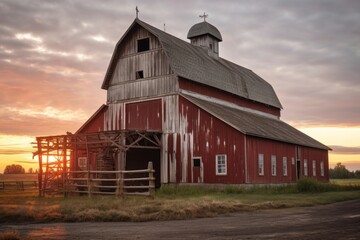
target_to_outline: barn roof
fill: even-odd
[[[184,94],[181,95],[194,104],[208,112],[246,135],[269,139],[293,144],[327,150],[332,150],[326,146],[279,119],[267,117],[266,116],[237,109],[209,101]]]
[[[222,41],[222,37],[218,29],[214,26],[207,22],[203,21],[192,26],[189,31],[187,35],[188,40],[189,39],[200,36],[209,34],[210,35],[214,37],[220,41]]]
[[[248,99],[279,108],[283,108],[274,90],[270,84],[249,69],[243,67],[219,57],[215,57],[209,56],[207,50],[201,47],[193,45],[154,27],[136,18],[124,35],[119,41],[116,46],[102,85],[102,89],[107,89],[109,84],[118,59],[118,50],[123,40],[133,27],[140,26],[147,30],[158,38],[170,62],[171,67],[176,75],[184,78],[190,80],[210,86]]]

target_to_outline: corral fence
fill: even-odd
[[[137,170],[109,171],[90,170],[88,171],[68,171],[67,178],[65,179],[64,190],[65,197],[74,194],[85,194],[90,197],[97,194],[100,195],[115,195],[117,198],[125,195],[134,195],[153,196],[155,192],[155,181],[153,165],[150,161],[147,169]]]
[[[38,187],[38,182],[36,181],[10,181],[4,180],[6,181],[0,181],[0,190],[4,191],[5,190],[21,191],[37,189]]]

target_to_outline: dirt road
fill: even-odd
[[[25,239],[140,239],[261,239],[360,239],[360,200],[344,202],[313,207],[258,211],[254,212],[238,213],[223,217],[178,221],[130,223],[121,222],[77,223],[28,224],[25,225],[4,225],[0,226],[0,231],[11,229],[17,229]]]

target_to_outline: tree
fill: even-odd
[[[29,175],[30,174],[34,173],[33,168],[29,168],[28,171]]]
[[[17,164],[13,164],[11,165],[7,165],[4,171],[4,174],[24,174],[25,172],[25,170],[21,165]]]
[[[338,162],[334,168],[335,169],[330,169],[329,172],[330,178],[340,179],[349,178],[351,177],[351,175],[350,171],[346,169],[345,165],[342,165],[340,161],[339,164]]]

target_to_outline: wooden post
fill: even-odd
[[[91,180],[91,175],[89,170],[87,174],[88,176],[87,182],[88,188],[88,197],[91,198],[92,196],[92,188],[91,183],[92,185]]]
[[[63,191],[64,197],[66,196],[67,186],[67,168],[67,137],[65,136],[63,140],[63,147],[62,151],[63,163],[63,169],[62,167],[63,173]]]
[[[119,171],[118,178],[117,177],[117,182],[116,197],[123,197],[124,190],[123,185],[124,181],[123,183],[123,172],[121,171]]]
[[[154,177],[153,162],[149,161],[148,163],[149,179],[149,192],[150,196],[154,196],[155,192],[155,184]]]
[[[42,168],[42,151],[41,140],[39,139],[37,139],[38,155],[39,164],[38,179],[38,185],[39,193],[39,197],[40,197],[44,196],[42,194],[42,173],[43,175]]]

